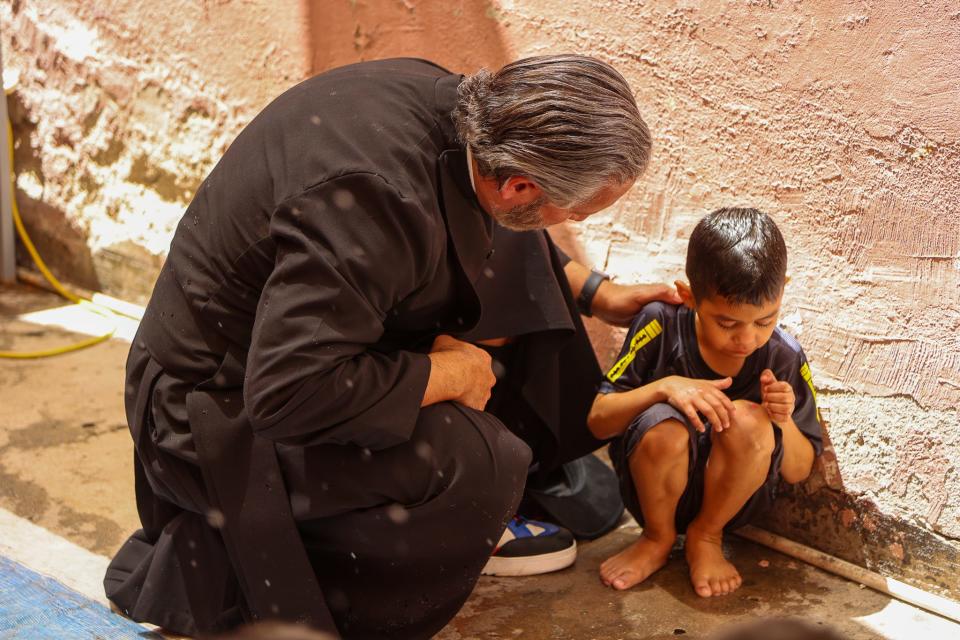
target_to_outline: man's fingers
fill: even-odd
[[[676,288],[669,285],[661,283],[662,284],[654,285],[659,288],[657,294],[653,299],[672,304],[681,304],[682,300],[677,292]]]
[[[474,346],[446,334],[441,334],[435,338],[431,348],[432,352],[438,351],[462,349],[467,346]]]
[[[441,348],[452,346],[456,341],[453,337],[446,334],[441,334],[436,336],[433,342],[432,350],[442,349]]]

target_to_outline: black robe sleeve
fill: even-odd
[[[302,444],[347,443],[380,450],[406,441],[413,430],[430,373],[430,361],[426,354],[405,351],[381,352],[375,348],[384,331],[384,319],[391,308],[421,284],[437,251],[438,221],[375,174],[347,174],[321,184],[283,202],[272,218],[270,232],[276,244],[276,263],[262,293],[257,310],[244,385],[244,398],[253,428],[261,436],[281,442]]]

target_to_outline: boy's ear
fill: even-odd
[[[675,282],[675,286],[680,297],[684,305],[691,309],[696,309],[695,300],[692,291],[688,283],[678,280]]]

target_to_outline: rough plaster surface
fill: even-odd
[[[8,98],[14,129],[18,194],[23,216],[42,252],[69,280],[136,299],[149,291],[176,224],[194,190],[244,124],[275,95],[305,75],[308,63],[302,6],[294,0],[241,2],[176,0],[160,3],[132,0],[88,2],[77,0],[0,2],[5,83],[14,89]]]
[[[699,216],[721,205],[748,203],[774,214],[788,239],[792,278],[785,303],[784,322],[802,341],[812,364],[837,455],[824,471],[829,484],[947,542],[960,536],[958,485],[960,377],[960,179],[960,3],[806,3],[775,0],[707,3],[659,0],[548,0],[434,3],[423,0],[352,0],[261,2],[86,3],[75,1],[1,4],[6,65],[21,77],[11,105],[18,124],[20,195],[61,212],[100,266],[118,243],[145,262],[162,253],[173,225],[194,186],[242,124],[272,96],[307,72],[356,61],[396,55],[422,56],[466,72],[526,55],[564,51],[592,54],[613,63],[630,80],[655,139],[651,170],[635,189],[609,212],[557,231],[557,237],[573,254],[626,280],[671,280],[681,276],[686,239]],[[590,323],[602,362],[610,362],[621,336]],[[853,527],[859,516],[853,512],[839,521]]]
[[[681,276],[686,238],[698,217],[718,206],[745,202],[771,212],[782,225],[792,254],[785,321],[803,342],[825,396],[845,490],[870,496],[882,507],[949,537],[958,537],[960,517],[949,499],[957,493],[957,406],[960,402],[960,225],[955,212],[960,189],[960,126],[956,117],[960,95],[960,5],[939,3],[916,6],[898,4],[757,2],[753,3],[597,2],[500,3],[504,37],[517,56],[555,50],[586,51],[614,63],[632,83],[655,136],[655,154],[647,180],[612,211],[579,224],[572,234],[587,260],[625,278],[670,279]]]

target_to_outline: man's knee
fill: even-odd
[[[772,424],[765,410],[761,405],[745,400],[735,400],[733,403],[736,409],[731,416],[731,423],[728,429],[713,433],[712,438],[713,443],[734,455],[747,456],[769,456],[773,450],[775,444]]]
[[[633,458],[662,461],[669,460],[685,459],[688,455],[690,437],[686,426],[676,420],[670,419],[655,425],[644,434],[639,444],[634,450]]]
[[[464,484],[478,487],[494,487],[499,490],[522,489],[532,455],[529,447],[519,438],[513,434],[492,414],[473,410],[453,403],[440,403],[423,409],[415,446],[418,455],[430,459],[440,475],[448,474]]]

